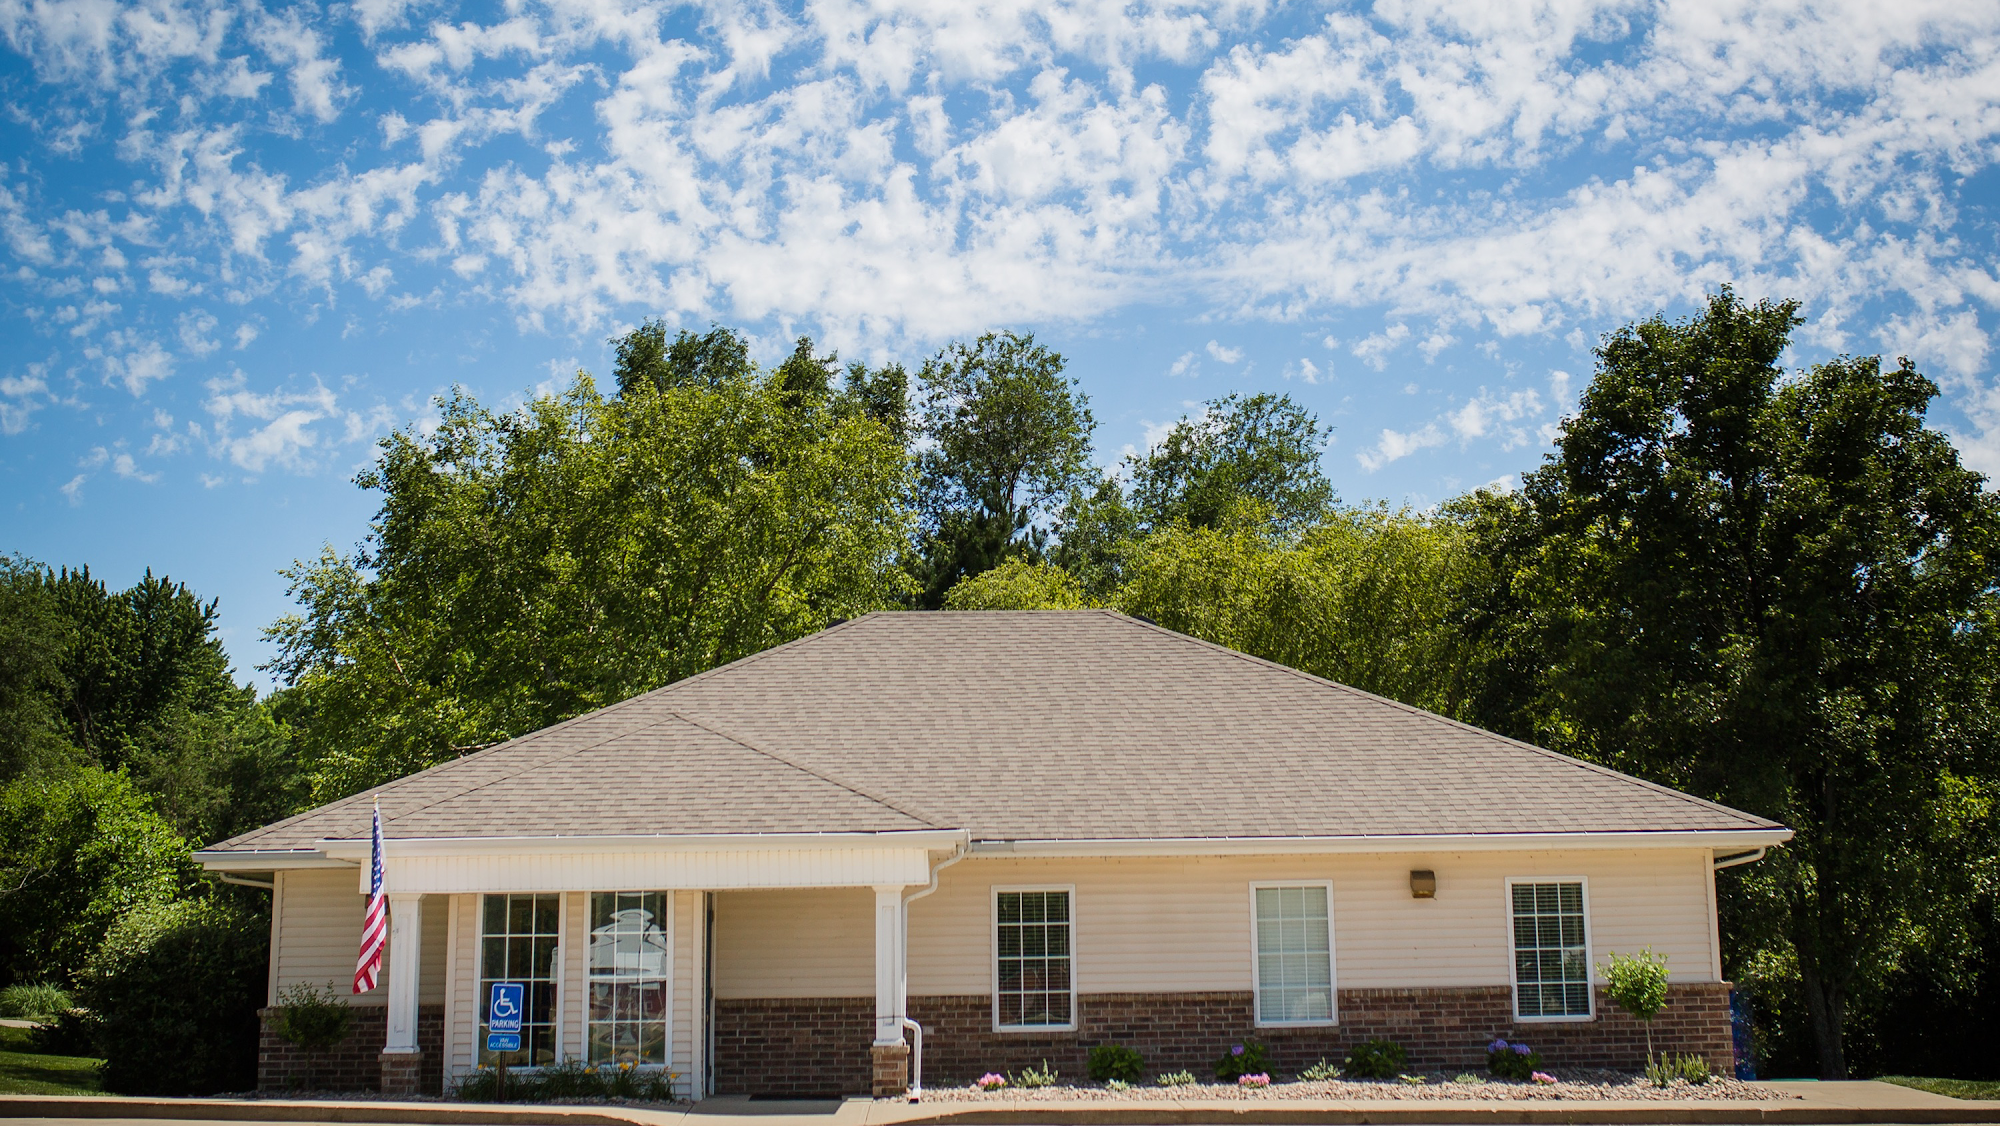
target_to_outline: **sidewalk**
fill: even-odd
[[[1627,1101],[1523,1102],[1360,1100],[1334,1101],[1225,1101],[916,1103],[861,1099],[789,1102],[714,1097],[690,1109],[660,1110],[610,1106],[481,1105],[432,1102],[90,1098],[0,1096],[0,1120],[55,1122],[92,1118],[104,1126],[154,1126],[162,1120],[274,1123],[405,1124],[409,1126],[993,1126],[1453,1126],[1750,1126],[1944,1126],[2000,1123],[2000,1101],[1966,1101],[1874,1081],[1772,1084],[1803,1097],[1777,1102],[1649,1102]]]

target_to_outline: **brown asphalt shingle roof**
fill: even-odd
[[[875,613],[225,842],[216,849],[311,848],[317,839],[366,837],[369,802],[378,795],[391,838],[968,829],[975,840],[1020,840],[1740,830],[1774,828],[1774,823],[1110,612]]]

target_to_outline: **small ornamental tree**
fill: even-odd
[[[1654,1058],[1650,1024],[1664,1007],[1667,999],[1668,968],[1666,957],[1655,954],[1648,946],[1636,955],[1622,955],[1608,951],[1608,960],[1604,967],[1607,994],[1621,1009],[1641,1022],[1645,1027],[1647,1038],[1647,1059],[1649,1066]]]

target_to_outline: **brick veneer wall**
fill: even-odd
[[[386,1038],[386,1010],[384,1006],[354,1006],[354,1015],[344,1039],[323,1052],[307,1052],[277,1037],[272,1026],[279,1009],[269,1008],[260,1011],[261,1025],[258,1074],[258,1090],[380,1091],[381,1083],[380,1054]],[[418,1047],[423,1054],[419,1090],[426,1095],[443,1092],[443,1005],[424,1005],[419,1008]]]
[[[1597,1018],[1584,1023],[1519,1023],[1512,1018],[1510,990],[1504,987],[1340,991],[1338,1027],[1255,1029],[1250,992],[1085,995],[1079,999],[1079,1030],[1049,1035],[993,1032],[987,996],[913,997],[910,1015],[925,1027],[923,1070],[928,1085],[961,1084],[987,1071],[1011,1071],[1046,1061],[1066,1077],[1084,1078],[1088,1048],[1105,1042],[1129,1045],[1145,1054],[1149,1071],[1189,1070],[1204,1078],[1229,1044],[1251,1037],[1266,1043],[1279,1074],[1290,1074],[1322,1058],[1338,1061],[1354,1043],[1383,1036],[1407,1048],[1413,1069],[1484,1068],[1484,1045],[1496,1036],[1529,1041],[1549,1066],[1641,1067],[1647,1042],[1643,1025],[1618,1011],[1599,990]],[[716,1077],[718,1093],[812,1095],[867,1092],[871,1079],[872,998],[718,1001]],[[1726,1075],[1734,1066],[1726,984],[1672,985],[1668,1005],[1653,1025],[1654,1049],[1700,1055]]]

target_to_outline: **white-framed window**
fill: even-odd
[[[1522,1020],[1584,1020],[1594,1017],[1588,914],[1587,881],[1582,877],[1519,877],[1506,880],[1516,1018]]]
[[[482,896],[481,949],[477,1003],[479,1019],[478,1063],[517,1066],[541,1066],[556,1063],[558,989],[556,966],[561,917],[559,894],[487,894]],[[494,982],[523,982],[525,1007],[520,1052],[487,1052],[487,1010]]]
[[[1256,1023],[1261,1026],[1330,1025],[1337,1019],[1330,917],[1331,883],[1323,882],[1252,883],[1251,902]]]
[[[587,963],[588,986],[587,1061],[664,1067],[670,1060],[669,1024],[671,1008],[672,929],[671,898],[666,892],[595,892],[590,894],[590,933]]]
[[[1075,1029],[1074,922],[1074,887],[994,887],[993,892],[994,932],[994,1026],[1000,1030],[1058,1031]]]

